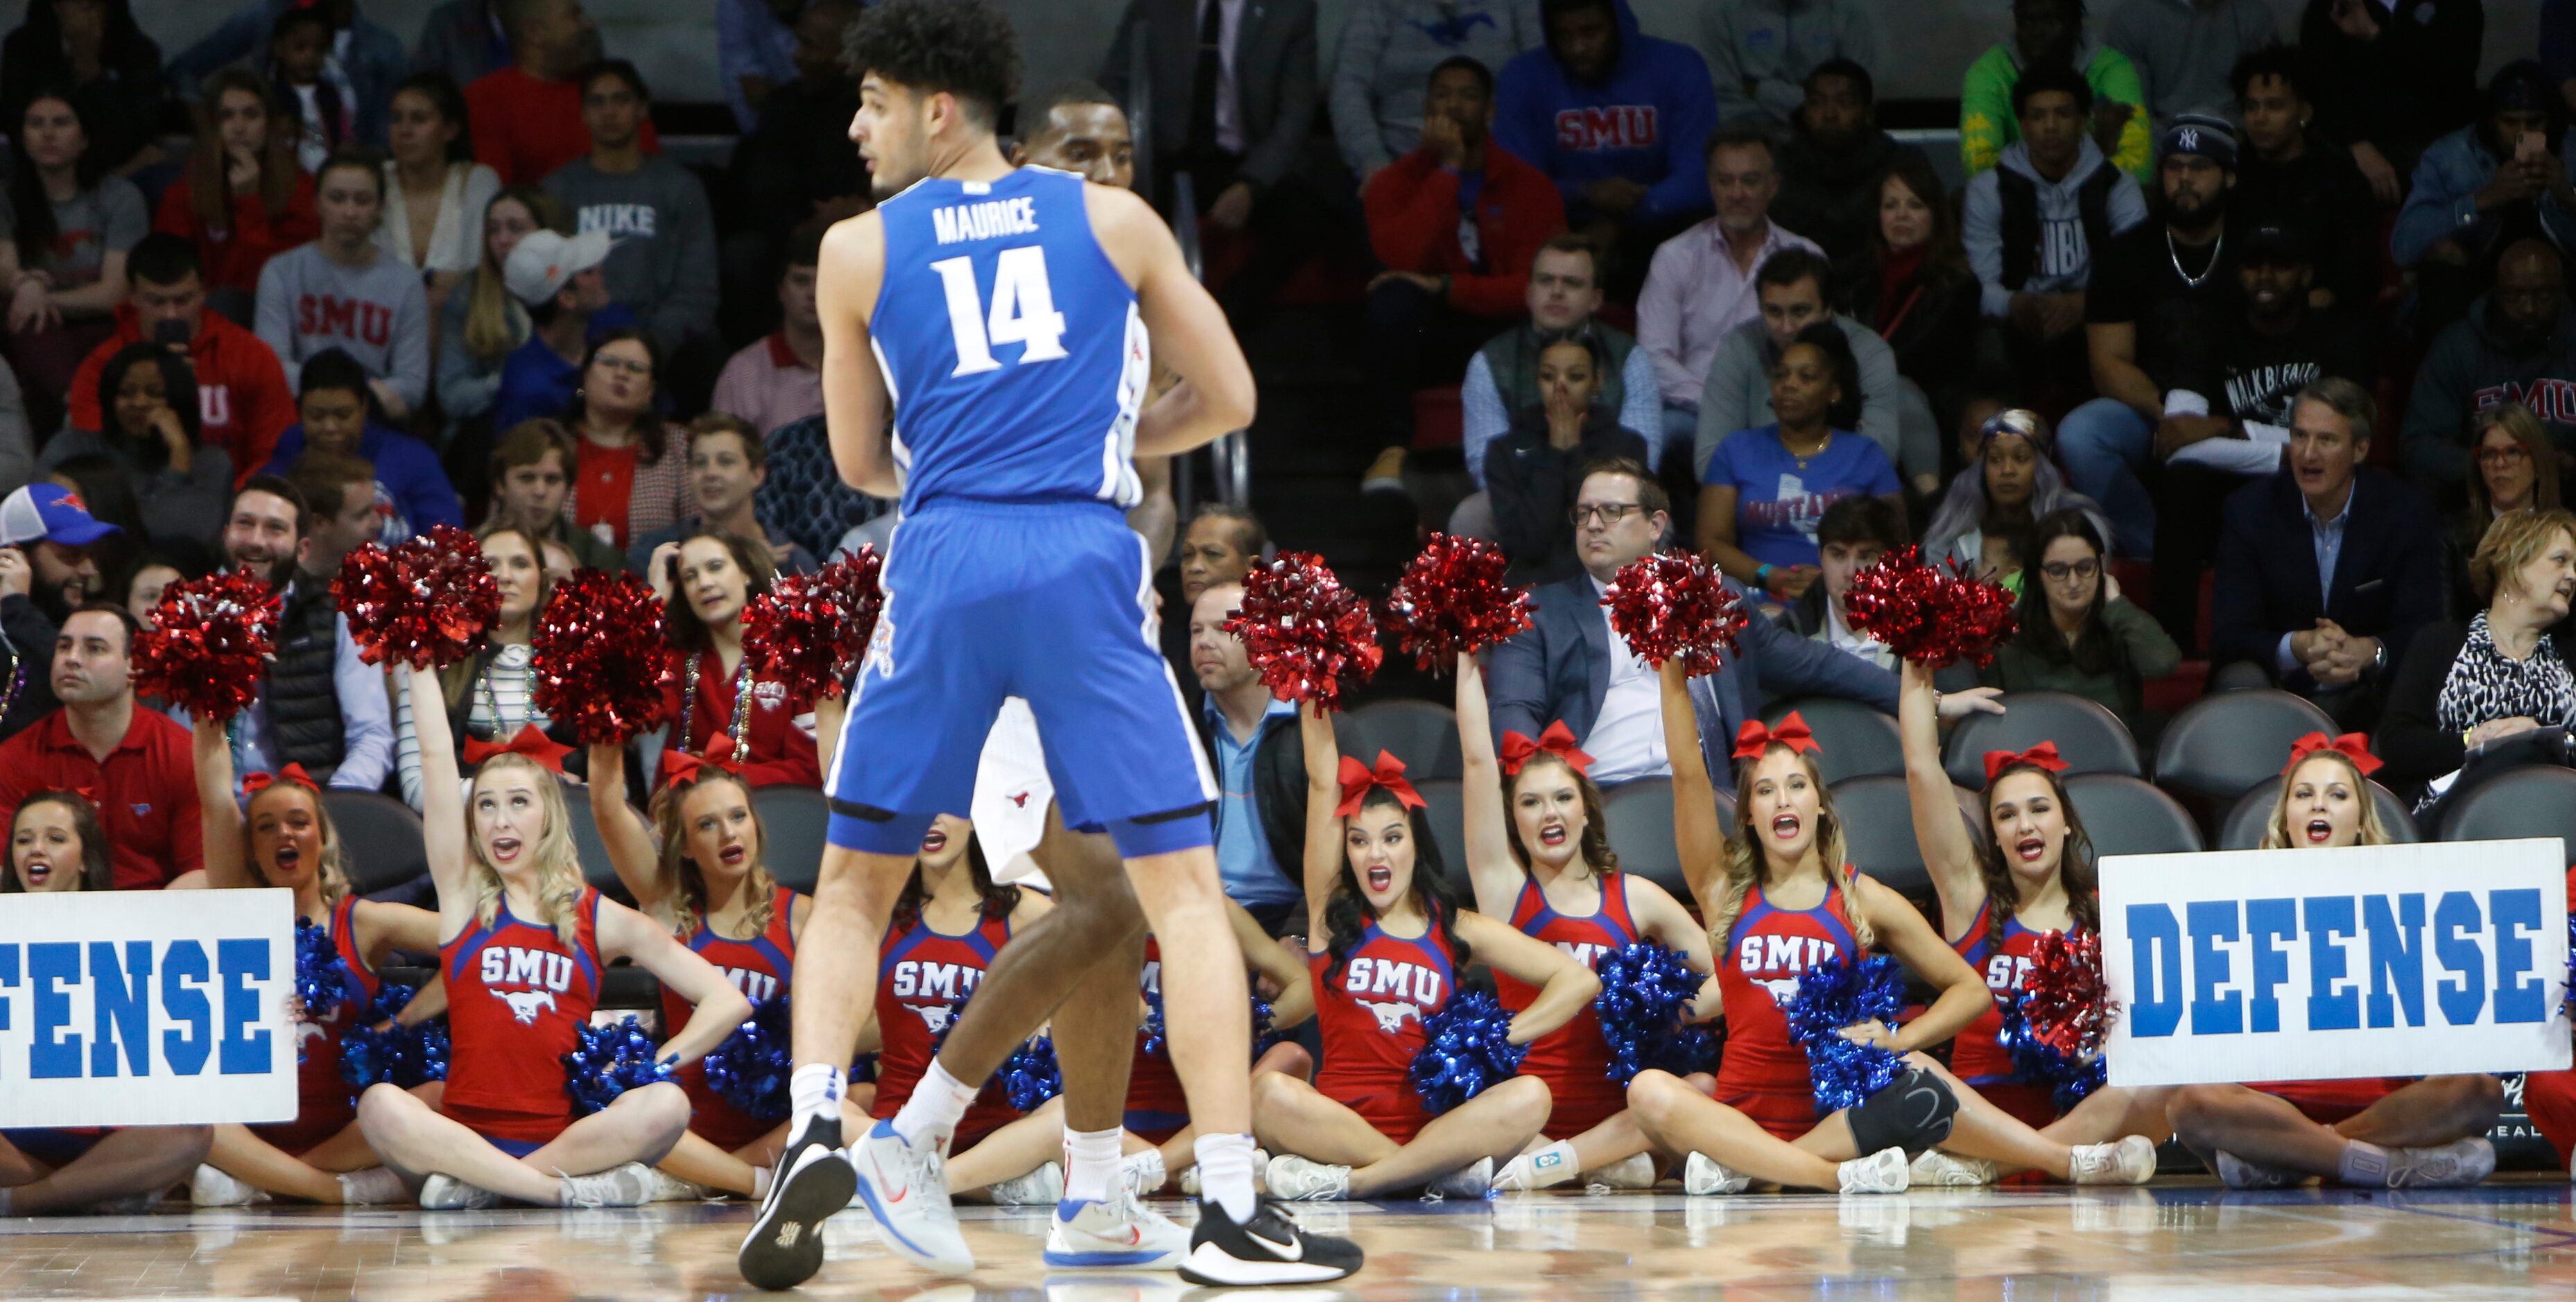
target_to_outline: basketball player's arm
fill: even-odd
[[[618,878],[636,902],[636,907],[650,916],[663,902],[657,881],[658,853],[651,834],[625,798],[624,748],[618,745],[592,744],[589,749],[588,804],[601,841]]]
[[[227,725],[198,715],[193,721],[192,738],[194,773],[198,794],[205,885],[210,889],[259,887],[246,860],[243,812],[234,795],[234,770]]]
[[[1133,452],[1137,457],[1178,455],[1252,423],[1256,405],[1253,377],[1223,311],[1190,271],[1169,229],[1144,201],[1128,191],[1094,185],[1084,187],[1087,210],[1100,245],[1134,288],[1155,359],[1180,377],[1180,383],[1144,409],[1137,424]]]
[[[1530,1003],[1511,1020],[1507,1041],[1523,1046],[1564,1026],[1591,1004],[1601,989],[1597,976],[1566,952],[1481,913],[1462,909],[1456,916],[1456,931],[1478,957],[1493,969],[1540,989]]]
[[[871,347],[866,312],[875,300],[882,282],[883,230],[880,216],[872,211],[836,223],[825,233],[818,259],[816,296],[824,343],[822,382],[830,446],[837,471],[846,485],[879,498],[901,496],[888,438],[889,400],[882,374]]]
[[[1500,919],[1511,916],[1525,875],[1510,846],[1504,791],[1479,655],[1461,655],[1456,674],[1455,706],[1462,756],[1463,850],[1477,909]]]
[[[418,752],[425,854],[439,901],[440,941],[462,933],[476,906],[467,863],[467,826],[458,762],[443,693],[435,675],[425,668],[407,667],[400,670],[411,707]]]
[[[1177,526],[1176,507],[1173,495],[1171,457],[1139,456],[1133,460],[1143,495],[1139,504],[1127,512],[1130,528],[1146,540],[1154,565],[1159,568],[1171,555]]]
[[[1874,1042],[1897,1052],[1912,1052],[1948,1041],[1982,1015],[1992,1004],[1992,996],[1979,974],[1942,939],[1914,906],[1889,887],[1866,877],[1857,879],[1857,902],[1865,911],[1879,944],[1917,975],[1940,992],[1924,1014],[1892,1033],[1873,1022],[1869,1031],[1846,1029],[1845,1036],[1863,1042]]]
[[[1728,852],[1717,812],[1716,795],[1705,761],[1697,715],[1688,693],[1688,679],[1677,659],[1667,661],[1659,671],[1662,719],[1671,777],[1676,845],[1685,880],[1704,917],[1716,913],[1725,893],[1724,857]]]
[[[1338,742],[1328,713],[1308,702],[1298,706],[1303,754],[1308,778],[1303,877],[1309,915],[1308,952],[1321,953],[1329,949],[1330,929],[1326,921],[1327,908],[1338,886],[1345,855],[1343,821],[1336,811],[1340,801]]]
[[[1937,892],[1945,923],[1964,926],[1983,902],[1984,890],[1975,852],[1942,761],[1932,670],[1909,660],[1900,666],[1899,724],[1912,823],[1919,850]]]
[[[664,1042],[656,1060],[676,1064],[692,1063],[716,1046],[753,1014],[750,1002],[711,963],[679,942],[670,932],[639,912],[611,901],[601,900],[597,914],[597,938],[603,958],[626,957],[647,970],[667,988],[694,1006],[690,1019]]]
[[[1310,972],[1307,963],[1280,941],[1270,936],[1244,908],[1230,899],[1225,901],[1229,921],[1249,966],[1260,975],[1271,979],[1279,988],[1279,994],[1271,1002],[1271,1025],[1275,1030],[1297,1025],[1313,1017],[1315,1007]]]

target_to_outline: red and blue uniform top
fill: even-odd
[[[1140,1028],[1131,1069],[1130,1082],[1125,1107],[1125,1128],[1150,1142],[1159,1143],[1189,1124],[1188,1106],[1184,1090],[1167,1052],[1158,1054],[1145,1052],[1146,1033]],[[1140,995],[1150,1000],[1160,1001],[1162,964],[1158,941],[1149,935],[1140,976]]]
[[[1531,1043],[1520,1072],[1544,1080],[1555,1102],[1544,1133],[1551,1139],[1565,1138],[1588,1130],[1626,1107],[1624,1088],[1606,1075],[1612,1056],[1594,1009],[1587,1004],[1567,1025]],[[1600,875],[1600,907],[1589,917],[1571,917],[1554,912],[1536,880],[1525,881],[1509,919],[1515,930],[1552,945],[1593,971],[1604,956],[1639,941],[1641,933],[1629,911],[1624,875],[1612,870]],[[1525,1010],[1540,989],[1497,970],[1493,975],[1501,1003],[1515,1013]]]
[[[945,1033],[982,980],[998,950],[1009,941],[1011,930],[1008,912],[987,912],[972,931],[954,937],[934,931],[923,916],[891,932],[882,947],[874,1010],[882,1035],[873,1115],[882,1120],[894,1116],[926,1072]],[[954,1136],[958,1150],[1016,1117],[998,1086],[988,1083],[961,1119]]]
[[[598,1001],[601,965],[595,929],[601,896],[585,887],[571,906],[574,922],[570,944],[559,937],[553,927],[515,918],[504,896],[491,923],[471,928],[440,948],[449,993],[450,1065],[442,1111],[485,1137],[524,1144],[548,1142],[572,1121],[571,1102],[565,1093],[563,1055],[575,1049]]]
[[[1862,956],[1850,921],[1848,900],[1839,881],[1829,881],[1826,898],[1813,909],[1791,910],[1772,906],[1755,885],[1715,959],[1727,1030],[1717,1081],[1715,1098],[1745,1112],[1775,1135],[1791,1139],[1813,1127],[1815,1119],[1810,1069],[1803,1049],[1791,1038],[1783,1006],[1795,993],[1800,975],[1813,966],[1856,962]]]
[[[709,928],[702,914],[685,942],[688,948],[719,969],[733,986],[755,1005],[787,993],[796,951],[791,924],[795,893],[785,887],[773,887],[769,923],[759,935],[745,941],[723,937]],[[692,1106],[691,1130],[729,1152],[758,1140],[775,1127],[734,1109],[707,1084],[702,1063],[693,1062],[680,1069],[675,1078],[689,1096]],[[676,1035],[692,1014],[693,1006],[665,986],[661,1005],[665,1036]]]
[[[1412,1062],[1426,1042],[1425,1021],[1443,1009],[1455,992],[1455,956],[1437,924],[1418,939],[1391,936],[1372,921],[1336,970],[1330,953],[1311,953],[1322,1061],[1314,1082],[1318,1091],[1352,1109],[1393,1140],[1406,1143],[1429,1119],[1407,1077]]]
[[[2018,997],[2028,978],[2041,939],[2052,933],[2027,927],[2017,918],[2006,918],[2000,942],[1990,939],[1993,905],[1990,897],[1980,908],[1966,933],[1952,942],[1952,947],[1982,977],[1995,1003],[1953,1039],[1952,1072],[1977,1089],[2002,1110],[2036,1128],[2052,1122],[2057,1114],[2050,1088],[2022,1084],[2014,1079],[2011,1058],[1999,1041],[2005,1007]]]
[[[299,1155],[338,1133],[355,1119],[351,1088],[341,1072],[342,1040],[369,1013],[382,984],[358,948],[354,924],[356,897],[343,898],[327,915],[327,929],[346,971],[341,997],[328,1008],[306,1008],[298,1026],[298,1113],[294,1121],[256,1127],[259,1136],[286,1153]]]

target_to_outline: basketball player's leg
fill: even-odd
[[[117,1198],[153,1197],[185,1180],[205,1158],[212,1144],[210,1126],[153,1126],[109,1131],[76,1155],[51,1168],[0,1139],[0,1216],[30,1216],[82,1212]]]
[[[1840,1154],[1816,1151],[1821,1145],[1784,1141],[1747,1114],[1716,1100],[1686,1079],[1652,1069],[1638,1073],[1628,1088],[1628,1113],[1654,1147],[1676,1154],[1699,1153],[1740,1175],[1784,1187],[1832,1190],[1840,1188],[1839,1163],[1854,1156],[1847,1142]]]

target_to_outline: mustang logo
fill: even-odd
[[[540,1009],[550,1012],[559,1010],[554,993],[549,991],[490,991],[492,995],[508,1004],[512,1010],[516,1021],[525,1024],[535,1024]]]
[[[934,1004],[925,1006],[914,1006],[913,1010],[922,1018],[927,1029],[934,1035],[944,1034],[958,1012],[954,1006],[946,1004]]]
[[[1399,1033],[1407,1019],[1419,1021],[1421,1017],[1418,1007],[1412,1003],[1397,1001],[1378,1002],[1363,999],[1355,1001],[1374,1015],[1383,1031],[1389,1034]]]
[[[1794,977],[1769,980],[1760,980],[1753,983],[1766,989],[1778,1004],[1784,1007],[1795,997],[1799,984],[1799,979]]]

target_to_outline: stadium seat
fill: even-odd
[[[1985,784],[1983,757],[1990,750],[2021,751],[2046,740],[2054,742],[2070,773],[2109,773],[2135,778],[2144,775],[2137,745],[2120,719],[2094,701],[2062,691],[2026,691],[2001,696],[2006,714],[1971,713],[1955,725],[1945,746],[1944,767],[1954,784],[1980,790]]]
[[[2277,778],[2295,740],[2313,731],[2334,735],[2339,729],[2322,709],[2294,694],[2276,690],[2229,692],[2205,698],[2182,712],[2169,723],[2157,748],[2154,781],[2169,792],[2199,797],[2222,808],[2266,780]]]
[[[377,792],[335,789],[324,792],[323,803],[342,845],[342,860],[350,876],[352,892],[365,896],[397,888],[428,874],[422,819],[398,798]]]
[[[2080,773],[2067,776],[2064,786],[2097,855],[2189,853],[2203,850],[2204,842],[2194,818],[2178,801],[2140,778],[2113,773]]]
[[[2576,845],[2576,770],[2552,765],[2530,765],[2487,778],[2453,802],[2443,819],[2438,838],[2444,841],[2496,840],[2558,837],[2567,845]],[[2562,848],[2561,863],[2567,861]]]
[[[618,902],[633,905],[634,899],[617,876],[590,810],[588,791],[567,781],[562,786],[564,801],[570,815],[570,828],[584,876],[589,885]]]
[[[1903,764],[1896,719],[1867,705],[1839,698],[1809,696],[1774,700],[1759,712],[1764,723],[1775,726],[1790,712],[1799,713],[1813,733],[1820,750],[1816,754],[1818,770],[1829,787],[1854,777],[1877,775],[1902,776]],[[1721,755],[1732,748],[1733,738],[1715,739]]]
[[[1350,711],[1337,719],[1336,732],[1343,754],[1373,763],[1380,749],[1391,753],[1406,765],[1406,777],[1418,784],[1425,780],[1460,778],[1463,770],[1458,727],[1453,709],[1431,701],[1398,698],[1378,701]]]
[[[1853,867],[1918,901],[1930,897],[1933,887],[1914,835],[1905,778],[1873,773],[1829,784],[1835,807],[1842,822]],[[1961,817],[1972,839],[1982,839],[1982,819],[1977,816],[1976,794],[1953,787]]]
[[[1473,901],[1473,890],[1467,868],[1464,845],[1462,783],[1451,778],[1416,782],[1416,789],[1425,801],[1425,813],[1446,877],[1463,903]]]
[[[826,800],[819,790],[802,786],[782,785],[757,788],[752,800],[763,827],[764,839],[762,859],[776,881],[799,892],[811,894],[818,875],[820,857],[825,847],[829,813]]]
[[[1605,834],[1619,857],[1620,867],[1654,882],[1687,907],[1693,898],[1682,868],[1673,825],[1673,790],[1671,778],[1639,778],[1604,792]],[[1717,796],[1721,829],[1730,828],[1733,820],[1732,797],[1720,792]]]
[[[2259,848],[2265,825],[2279,794],[2280,778],[2276,775],[2245,792],[2227,812],[2216,838],[2216,850],[2237,850]],[[2371,787],[2381,823],[2394,844],[2415,844],[2424,839],[2406,804],[2386,788],[2373,781]]]

